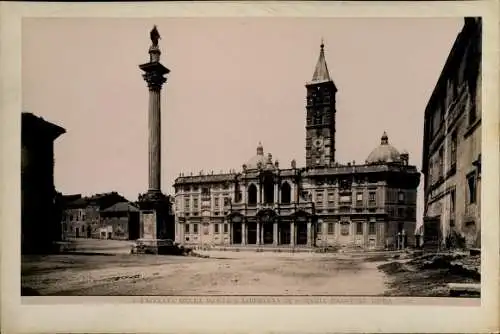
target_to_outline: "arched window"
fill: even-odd
[[[264,193],[265,203],[270,204],[274,202],[274,184],[273,177],[269,175],[265,177],[264,182]]]
[[[284,203],[290,203],[291,199],[291,188],[288,182],[284,182],[282,186],[281,193],[281,202]]]
[[[322,114],[320,111],[316,111],[314,114],[314,120],[313,124],[316,125],[321,125],[323,123],[323,119]]]
[[[248,204],[251,205],[256,205],[257,203],[257,189],[255,185],[253,184],[251,184],[248,188]]]

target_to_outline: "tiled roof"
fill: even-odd
[[[102,211],[103,212],[138,212],[139,210],[136,206],[129,202],[119,202]]]

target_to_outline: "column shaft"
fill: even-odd
[[[292,221],[290,224],[290,244],[293,248],[294,247],[296,243],[295,238],[295,223]]]
[[[273,245],[276,246],[278,245],[278,224],[279,223],[275,222],[273,224]]]
[[[160,103],[161,91],[157,88],[150,88],[149,93],[149,113],[148,117],[149,137],[149,190],[159,191],[161,183],[160,174],[161,176],[161,107]]]
[[[244,221],[242,224],[242,228],[241,232],[242,236],[241,244],[244,245],[246,245],[246,239],[247,235],[246,230],[246,224]]]
[[[307,223],[307,246],[311,246],[312,244],[312,236],[311,223],[309,220]]]

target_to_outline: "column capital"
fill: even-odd
[[[155,91],[160,91],[162,87],[162,86],[167,80],[164,76],[159,73],[155,72],[148,72],[142,75],[147,84],[149,89]]]
[[[157,61],[154,61],[140,65],[139,66],[140,69],[145,72],[143,75],[144,80],[146,81],[150,90],[161,90],[162,85],[168,80],[163,76],[171,72],[170,70]]]

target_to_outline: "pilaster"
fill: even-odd
[[[242,222],[242,231],[241,229],[242,237],[242,241],[241,243],[243,246],[247,244],[246,240],[247,238],[247,232],[246,228],[247,230],[246,222]]]
[[[261,223],[259,222],[256,223],[257,229],[257,237],[256,241],[257,245],[260,245],[261,243]]]
[[[312,244],[312,231],[311,229],[312,225],[310,221],[308,221],[307,224],[307,245],[309,248]]]
[[[277,246],[278,244],[278,224],[275,220],[275,222],[273,222],[273,246]]]

